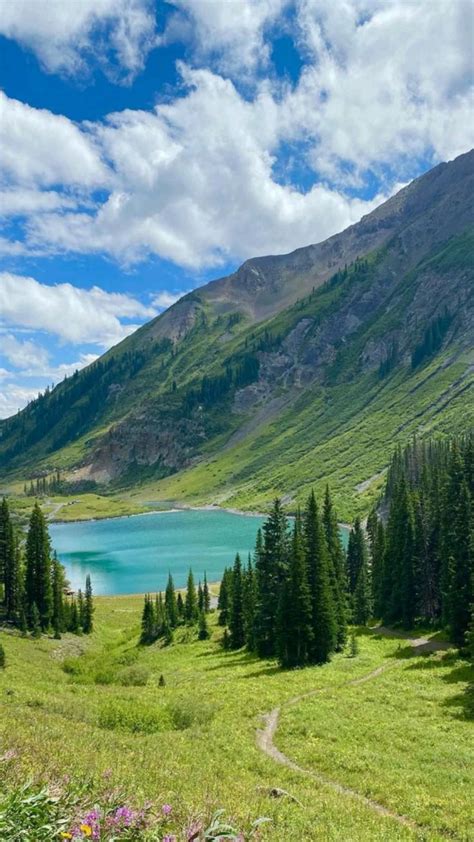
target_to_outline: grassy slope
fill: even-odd
[[[216,641],[222,632],[214,627],[211,642],[184,641],[167,648],[136,649],[141,598],[137,597],[98,598],[96,630],[91,639],[67,637],[60,641],[24,639],[1,633],[9,667],[0,674],[0,749],[17,748],[24,773],[55,779],[67,773],[79,776],[113,770],[113,782],[124,784],[132,799],[159,798],[173,804],[186,815],[205,807],[221,806],[241,821],[269,814],[274,821],[265,838],[278,842],[349,839],[353,842],[411,839],[438,840],[446,828],[458,839],[468,839],[469,803],[466,787],[474,761],[469,724],[462,716],[462,690],[468,678],[466,665],[450,654],[408,658],[398,665],[399,641],[360,636],[361,653],[355,660],[338,655],[329,666],[285,673],[244,653],[223,653]],[[322,769],[331,779],[350,785],[422,824],[427,830],[421,835],[322,784],[278,765],[258,751],[254,740],[261,714],[299,694],[320,687],[322,695],[283,711],[276,742],[287,754],[309,768]],[[391,660],[396,665],[386,673],[354,689],[341,686]],[[123,686],[121,682],[131,668],[149,673],[147,686]],[[270,787],[280,787],[292,793],[302,804],[267,797]],[[166,688],[157,687],[159,675],[165,675]],[[62,668],[67,657],[69,673]]]

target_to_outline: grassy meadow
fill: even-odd
[[[219,644],[222,631],[211,614],[212,639],[198,642],[194,630],[179,628],[172,646],[138,647],[141,596],[96,598],[95,630],[90,638],[66,635],[59,641],[44,637],[37,641],[1,631],[8,666],[0,672],[0,756],[10,758],[0,764],[4,784],[33,777],[57,787],[66,774],[74,780],[93,778],[92,791],[99,790],[105,777],[126,790],[130,803],[138,806],[148,800],[172,805],[177,823],[184,828],[189,819],[222,808],[246,834],[252,820],[265,815],[272,820],[261,828],[261,838],[283,842],[402,840],[469,839],[472,828],[472,797],[474,746],[464,695],[471,668],[452,651],[418,656],[400,640],[359,632],[359,655],[338,654],[328,666],[285,672],[242,651],[224,652]],[[379,813],[350,793],[340,793],[329,784],[276,763],[256,746],[256,732],[262,725],[261,716],[276,706],[282,709],[273,743],[298,765],[367,796],[414,823],[410,825]],[[380,667],[385,670],[358,685],[349,684]],[[317,694],[292,704],[293,697],[316,690]],[[284,789],[290,796],[272,797],[273,789]]]

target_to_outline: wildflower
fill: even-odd
[[[80,827],[80,831],[87,837],[91,837],[92,835],[93,830],[90,824],[81,824]]]
[[[192,842],[197,839],[198,839],[199,835],[202,830],[202,825],[200,821],[193,821],[189,827],[188,827],[186,836],[187,842]]]
[[[0,762],[8,762],[14,759],[18,756],[18,752],[14,749],[8,749],[4,754],[0,756]]]
[[[171,805],[167,804],[164,804],[162,807],[162,812],[164,816],[169,816],[172,811],[172,809]]]
[[[73,838],[71,833],[69,832],[61,832],[61,838],[66,839],[71,839]]]
[[[167,835],[163,838],[162,842],[177,842],[177,837],[174,835]]]

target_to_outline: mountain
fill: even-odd
[[[284,494],[288,503],[301,499],[310,488],[329,480],[343,514],[364,510],[375,494],[395,443],[404,442],[415,432],[462,430],[473,423],[473,239],[474,150],[424,174],[353,226],[319,244],[307,246],[286,255],[249,259],[234,273],[194,291],[110,351],[97,362],[67,380],[0,425],[0,464],[7,475],[25,478],[60,467],[72,479],[92,480],[110,490],[124,489],[147,500],[181,500],[264,507],[275,494]]]

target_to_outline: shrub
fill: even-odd
[[[149,671],[145,666],[135,665],[123,670],[119,675],[120,684],[124,686],[146,686],[149,679]]]
[[[173,726],[176,730],[186,730],[195,725],[200,726],[208,724],[213,718],[215,714],[215,706],[210,703],[205,703],[201,700],[197,701],[193,699],[183,699],[169,703],[168,708],[170,713]]]
[[[101,728],[112,730],[124,731],[132,733],[152,733],[171,729],[172,723],[169,715],[165,708],[147,706],[142,704],[138,705],[134,701],[129,703],[119,702],[113,702],[106,705],[99,711],[98,723]]]

